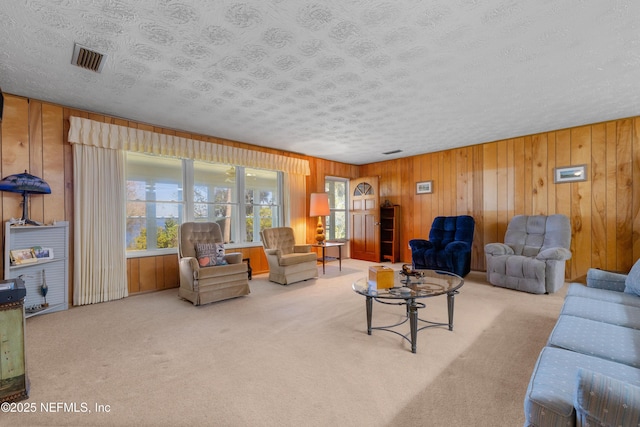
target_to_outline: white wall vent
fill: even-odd
[[[106,61],[107,55],[96,51],[75,43],[72,60],[72,64],[95,72],[100,73],[102,70]]]

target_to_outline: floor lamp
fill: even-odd
[[[5,191],[17,193],[21,193],[23,197],[23,212],[21,220],[26,224],[35,225],[40,225],[40,224],[28,218],[28,198],[29,194],[50,194],[51,190],[48,184],[40,178],[30,174],[25,169],[25,173],[10,175],[0,180],[0,191]]]
[[[324,244],[325,236],[325,232],[322,221],[322,217],[330,215],[330,210],[328,197],[328,193],[311,193],[310,204],[310,216],[313,217],[318,216],[318,221],[315,238],[319,244]]]

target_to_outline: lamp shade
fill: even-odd
[[[0,191],[5,191],[17,193],[21,193],[23,198],[23,210],[22,219],[26,224],[41,225],[35,221],[33,221],[28,218],[28,196],[31,194],[50,194],[51,190],[49,185],[45,181],[40,178],[30,174],[25,169],[25,173],[10,175],[0,180]]]
[[[26,171],[23,173],[10,175],[0,180],[0,191],[6,191],[18,193],[45,194],[50,194],[51,190],[49,185],[45,181],[38,177],[30,174]]]
[[[330,210],[328,197],[328,193],[311,193],[310,204],[310,217],[321,216],[326,216],[330,215]]]

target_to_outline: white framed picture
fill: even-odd
[[[430,180],[429,181],[417,182],[416,185],[416,194],[429,194],[433,192],[433,182],[434,181]]]
[[[586,165],[578,165],[574,166],[560,167],[554,169],[554,183],[560,183],[571,182],[584,181],[587,179],[586,174]]]
[[[36,247],[32,248],[36,258],[39,259],[53,259],[53,256],[54,257],[52,248]]]

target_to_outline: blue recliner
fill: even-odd
[[[460,216],[439,216],[434,219],[429,235],[429,240],[419,239],[413,239],[408,242],[412,252],[412,259],[413,269],[428,269],[448,271],[463,277],[469,273],[471,260],[471,250],[475,225],[473,217],[466,215]]]

